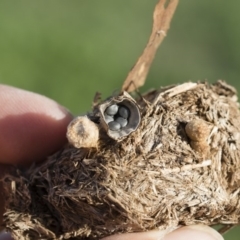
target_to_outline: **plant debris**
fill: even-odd
[[[6,228],[11,232],[14,238],[19,240],[42,239],[96,239],[117,233],[145,231],[155,229],[172,229],[180,225],[203,224],[211,225],[218,224],[237,224],[240,220],[240,113],[235,90],[222,81],[218,81],[216,84],[210,85],[206,83],[187,83],[162,90],[149,92],[137,101],[141,112],[142,120],[137,130],[120,142],[112,140],[100,131],[98,148],[75,148],[70,144],[49,158],[42,164],[32,167],[26,171],[15,169],[4,179],[4,185],[8,194],[8,198],[4,220]],[[205,143],[209,150],[207,156],[204,149],[195,149],[192,141]],[[188,128],[191,123],[193,128]]]

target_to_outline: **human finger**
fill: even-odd
[[[44,160],[47,156],[56,151],[66,142],[66,129],[68,124],[71,120],[72,116],[66,109],[47,97],[27,91],[4,85],[0,85],[0,101],[1,105],[0,112],[0,174],[0,179],[7,170],[7,164],[12,164],[16,165],[29,164],[40,160]],[[4,194],[1,182],[0,185],[0,225],[2,220],[2,216],[4,209]]]
[[[0,100],[1,104],[0,115],[0,153],[1,151],[0,159],[0,163],[11,164],[23,164],[44,159],[47,156],[60,148],[66,141],[66,128],[72,117],[72,116],[66,109],[47,97],[27,91],[4,85],[0,85]]]
[[[168,233],[166,232],[168,231],[152,231],[140,233],[131,233],[116,235],[111,236],[101,239],[104,240],[194,240],[223,240],[223,238],[218,232],[211,228],[207,226],[201,225],[191,225],[193,226],[188,226],[179,228],[172,232]]]

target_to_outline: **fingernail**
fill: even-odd
[[[222,236],[216,231],[212,228],[204,225],[190,225],[192,226],[188,226],[180,228],[168,234],[164,237],[164,240],[193,240],[191,239],[198,240],[224,240]]]

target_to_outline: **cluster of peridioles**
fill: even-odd
[[[126,106],[114,104],[106,108],[105,112],[104,113],[105,120],[109,127],[112,131],[118,131],[122,128],[126,126],[127,126],[130,115],[130,111]]]

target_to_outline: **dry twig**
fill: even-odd
[[[155,55],[158,48],[166,35],[168,30],[170,26],[170,23],[176,8],[178,4],[178,0],[170,0],[166,7],[165,4],[166,0],[159,0],[159,1],[155,8],[153,16],[153,25],[152,32],[150,36],[149,40],[142,54],[139,58],[137,62],[129,73],[127,77],[122,86],[122,90],[130,92],[144,85],[146,77],[149,71],[150,67]]]

